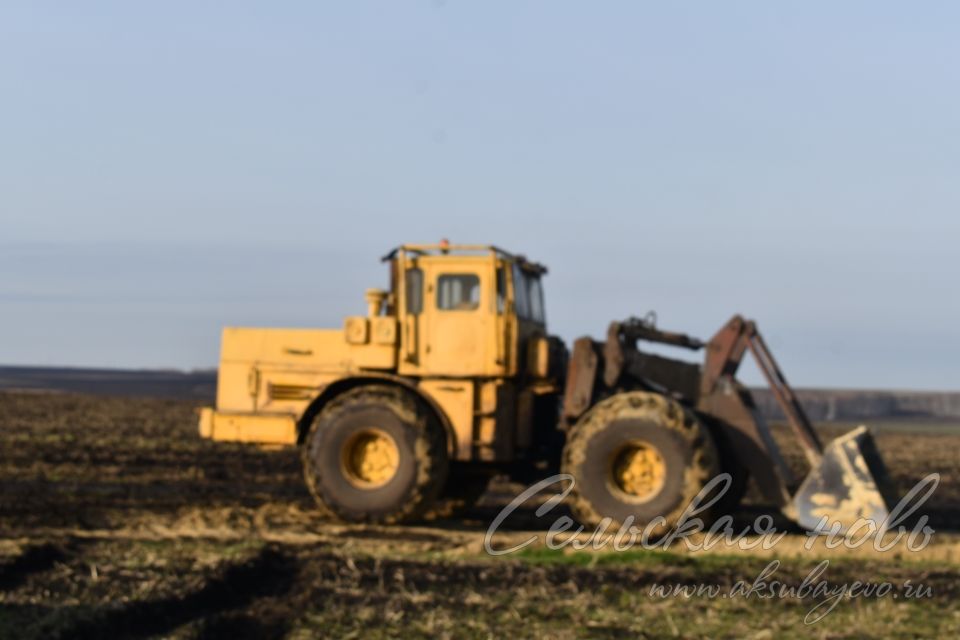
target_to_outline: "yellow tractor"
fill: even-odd
[[[503,473],[525,483],[563,471],[575,480],[568,501],[575,516],[585,524],[633,522],[640,527],[662,516],[662,529],[674,525],[690,501],[718,474],[729,473],[728,490],[714,506],[715,512],[734,509],[751,475],[766,500],[809,529],[848,528],[862,518],[881,524],[892,501],[882,464],[866,429],[855,430],[824,448],[753,323],[735,315],[709,342],[658,329],[650,318],[611,323],[604,341],[580,338],[569,351],[559,338],[547,334],[542,282],[546,267],[493,246],[443,243],[432,245],[402,245],[382,258],[389,266],[390,290],[366,290],[367,315],[346,317],[342,329],[225,328],[222,338],[216,407],[201,410],[200,434],[208,439],[301,447],[306,483],[322,509],[347,522],[396,523],[448,515],[479,498],[491,476]],[[734,376],[746,352],[754,355],[808,457],[811,470],[802,484],[792,474],[746,388]],[[706,352],[702,366],[641,351],[641,340]]]

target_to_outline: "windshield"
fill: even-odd
[[[533,321],[538,323],[545,324],[545,313],[542,286],[539,275],[528,272],[522,269],[518,264],[514,263],[512,271],[513,278],[516,312],[519,318]]]

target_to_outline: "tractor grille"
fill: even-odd
[[[300,400],[309,399],[315,394],[316,389],[310,386],[294,385],[269,384],[269,395],[272,400]]]

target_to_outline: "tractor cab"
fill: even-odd
[[[454,377],[512,377],[527,371],[529,344],[546,336],[545,313],[541,278],[547,268],[493,246],[481,245],[454,245],[445,242],[435,245],[402,245],[383,258],[390,263],[391,291],[388,313],[395,313],[399,326],[398,374],[415,377],[449,376]]]

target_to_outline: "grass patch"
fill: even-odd
[[[615,566],[636,566],[655,567],[660,566],[690,568],[708,571],[708,570],[743,566],[745,558],[715,554],[706,554],[695,556],[667,551],[642,549],[632,549],[621,551],[583,551],[542,547],[529,547],[503,557],[538,565],[556,565],[590,567]]]

